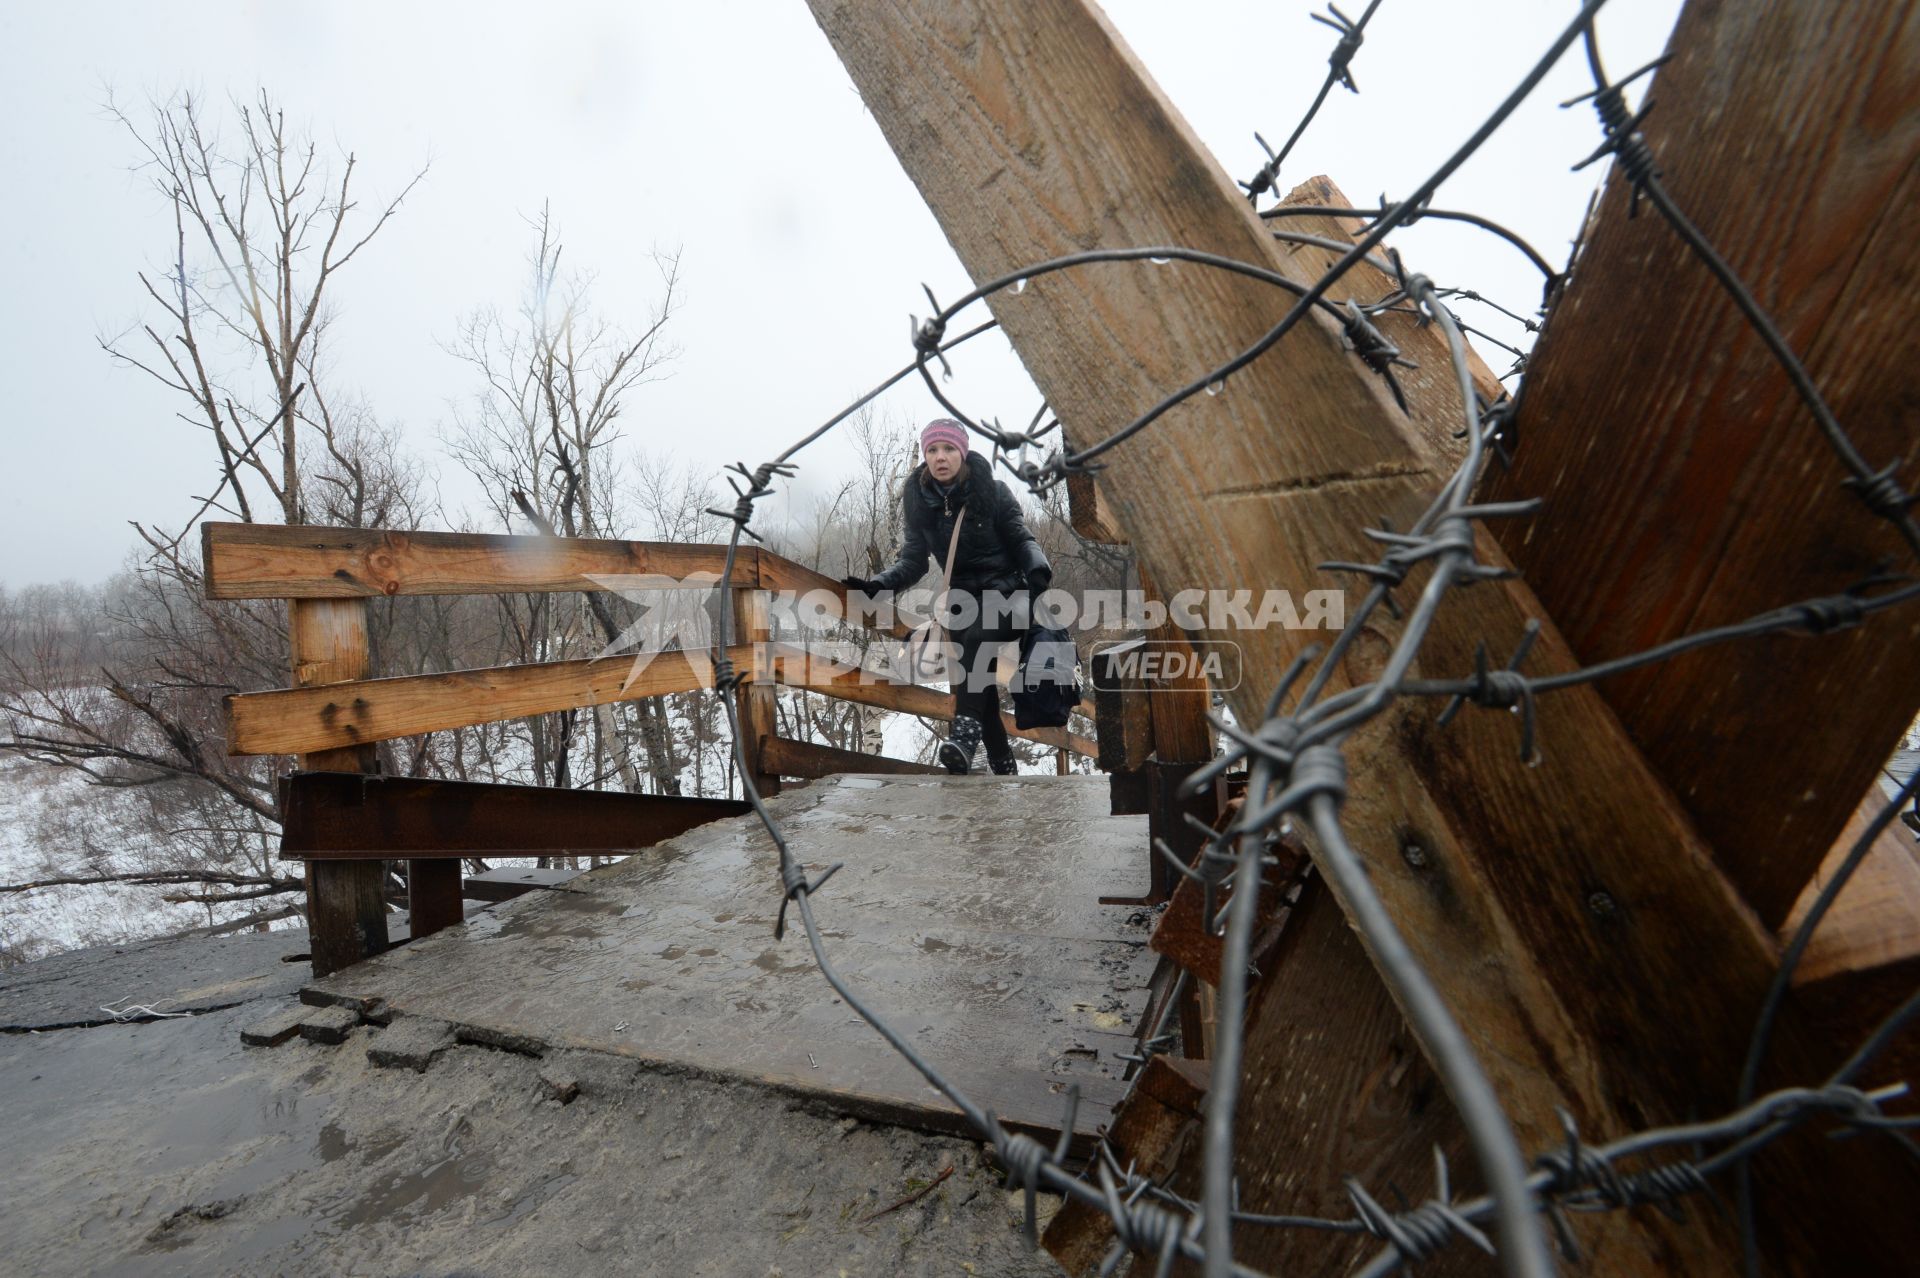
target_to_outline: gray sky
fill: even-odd
[[[475,378],[443,350],[462,315],[483,304],[512,309],[525,277],[529,216],[550,201],[571,264],[594,272],[596,309],[637,328],[657,291],[653,249],[680,251],[685,304],[670,333],[681,352],[667,380],[640,389],[627,404],[628,444],[708,468],[763,459],[908,359],[907,314],[925,311],[922,280],[945,299],[965,291],[967,278],[800,0],[668,5],[606,2],[286,5],[199,0],[191,4],[111,3],[0,7],[0,168],[11,194],[0,206],[0,340],[11,394],[0,405],[0,454],[14,483],[0,510],[0,584],[102,578],[122,565],[135,542],[127,520],[179,524],[216,474],[204,433],[180,421],[165,389],[102,355],[94,339],[152,319],[134,275],[163,261],[171,231],[167,208],[136,173],[134,144],[101,110],[109,90],[128,103],[189,88],[218,99],[266,87],[322,141],[357,152],[362,199],[392,194],[424,163],[432,169],[386,230],[336,281],[334,390],[362,394],[382,418],[401,425],[455,507],[471,497],[438,438]],[[1407,192],[1479,124],[1575,9],[1542,0],[1385,0],[1353,69],[1361,95],[1336,91],[1282,173],[1282,187],[1326,172],[1357,202]],[[1255,128],[1277,146],[1318,88],[1334,38],[1302,0],[1170,4],[1130,0],[1106,5],[1115,24],[1233,177],[1259,167]],[[1577,55],[1536,91],[1514,122],[1440,191],[1439,202],[1497,216],[1559,261],[1598,174],[1567,172],[1598,140],[1592,111],[1554,105],[1588,87]],[[1538,277],[1513,251],[1472,230],[1427,223],[1395,240],[1422,271],[1528,311],[1538,302]],[[1039,402],[1001,338],[959,360],[953,390],[970,409],[1022,425]],[[1679,0],[1614,0],[1600,22],[1610,67],[1624,72],[1660,52]],[[832,438],[803,456],[803,478],[818,485],[850,462]],[[891,411],[920,420],[935,406],[911,384],[885,401]]]

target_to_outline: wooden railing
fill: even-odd
[[[384,860],[406,860],[412,936],[426,935],[463,918],[462,856],[478,855],[629,852],[708,820],[747,809],[735,801],[374,778],[380,741],[486,723],[712,687],[714,679],[708,652],[654,651],[641,663],[617,656],[380,678],[371,668],[366,607],[377,596],[585,591],[684,587],[689,580],[718,581],[727,564],[725,546],[521,536],[215,523],[202,526],[205,590],[209,599],[288,599],[292,687],[228,697],[228,750],[233,755],[296,755],[299,770],[283,790],[283,858],[306,862],[314,969],[321,975],[386,948]],[[779,683],[926,719],[951,717],[950,694],[823,661],[802,646],[775,643],[769,620],[769,592],[829,592],[845,605],[840,583],[761,548],[740,548],[730,578],[736,641],[725,654],[745,676],[735,692],[748,769],[762,795],[778,793],[782,777],[809,779],[849,771],[934,771],[926,765],[788,739],[777,733],[774,698]],[[1063,771],[1068,754],[1096,756],[1096,742],[1063,729],[1021,729],[1003,714],[1007,732],[1056,747]],[[311,777],[311,773],[360,774],[364,781]]]

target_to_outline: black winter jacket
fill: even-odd
[[[949,493],[942,497],[923,462],[910,474],[902,488],[903,539],[895,561],[873,579],[880,590],[898,590],[917,582],[925,571],[930,553],[943,571],[955,515],[963,504],[967,506],[951,580],[956,588],[1010,592],[1023,586],[1028,572],[1051,565],[1026,524],[1019,503],[1006,483],[995,479],[989,462],[978,453],[968,452],[964,470]]]

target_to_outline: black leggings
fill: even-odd
[[[971,622],[950,631],[950,641],[958,647],[960,665],[953,681],[954,714],[971,716],[982,724],[982,738],[989,761],[1011,758],[1011,748],[1000,714],[999,682],[996,678],[999,645],[1022,636],[1028,629],[1024,588],[1000,597],[1021,601],[1011,619],[1003,606],[990,618],[981,605],[981,595],[976,591],[953,587],[952,596],[968,595],[974,603]],[[989,591],[985,608],[994,608],[994,595]]]

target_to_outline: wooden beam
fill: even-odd
[[[769,734],[759,742],[763,764],[772,773],[796,778],[810,779],[846,773],[878,773],[911,775],[944,773],[944,769],[920,763],[797,741]]]
[[[1540,713],[1541,767],[1520,766],[1511,716],[1470,712],[1441,732],[1435,703],[1400,703],[1350,739],[1347,826],[1385,905],[1473,1041],[1525,1145],[1540,1150],[1562,1141],[1554,1108],[1566,1105],[1592,1140],[1729,1106],[1748,1033],[1774,967],[1774,946],[1596,692],[1558,692]],[[814,0],[813,9],[879,125],[975,280],[1090,247],[1177,244],[1271,267],[1307,283],[1312,273],[1282,252],[1102,16],[1087,0],[987,0],[958,4]],[[1451,471],[1441,446],[1462,420],[1448,360],[1432,330],[1385,329],[1421,366],[1404,378],[1408,416],[1343,346],[1337,325],[1316,312],[1269,355],[1235,374],[1218,395],[1194,397],[1103,458],[1102,487],[1147,569],[1163,589],[1320,586],[1317,562],[1374,557],[1361,531],[1385,518],[1407,528]],[[991,306],[1050,405],[1090,435],[1118,426],[1264,334],[1291,299],[1254,283],[1171,264],[1091,268],[1041,277]],[[1920,1219],[1891,1205],[1919,1191],[1911,1171],[1856,1142],[1843,1158],[1814,1144],[1781,1147],[1760,1183],[1784,1205],[1768,1214],[1786,1264],[1888,1266],[1911,1252]],[[1467,673],[1479,643],[1504,654],[1544,611],[1523,582],[1486,582],[1447,601],[1421,649],[1421,672]],[[1596,1225],[1607,1272],[1730,1273],[1733,1249],[1723,1220],[1615,1216]],[[1275,628],[1197,636],[1241,641],[1249,675],[1228,700],[1241,723],[1258,723],[1277,677],[1312,634]],[[1377,617],[1348,657],[1336,687],[1377,674],[1399,624]],[[1814,1055],[1805,1021],[1789,1009],[1775,1057],[1785,1078],[1808,1082]],[[1527,667],[1535,675],[1570,670],[1576,659],[1549,621]],[[1483,532],[1475,541],[1481,563],[1504,566],[1501,549]]]
[[[931,719],[947,720],[952,716],[952,693],[918,685],[896,682],[876,673],[836,668],[833,662],[796,645],[776,644],[771,647],[772,678],[784,685],[807,688],[831,697]],[[1085,757],[1098,756],[1098,742],[1061,728],[1019,728],[1012,715],[1001,712],[1006,733],[1067,750]],[[769,674],[763,663],[757,675]]]
[[[1152,720],[1152,753],[1161,763],[1194,763],[1212,759],[1214,752],[1212,728],[1207,716],[1212,708],[1210,684],[1204,674],[1194,673],[1174,678],[1156,680],[1143,685]],[[1148,650],[1181,654],[1190,662],[1188,669],[1198,669],[1189,635],[1170,619],[1146,633]],[[1138,570],[1141,594],[1147,601],[1167,603],[1166,595],[1159,591],[1143,566]]]
[[[625,655],[425,675],[360,680],[333,687],[308,687],[231,695],[226,699],[230,755],[284,754],[329,749],[584,706],[630,700],[710,686],[712,675],[704,656],[696,663],[678,651],[647,655],[645,668],[635,671],[636,657]],[[738,664],[751,661],[751,647],[738,644],[728,651]]]
[[[1897,819],[1883,831],[1831,907],[1795,971],[1796,984],[1814,983],[1920,957],[1920,840]],[[1876,783],[1860,803],[1782,927],[1782,941],[1791,938],[1823,888],[1888,801],[1888,794]]]
[[[550,537],[223,523],[201,525],[206,597],[213,599],[282,598],[364,598],[397,595],[578,591],[602,589],[591,577],[619,576],[637,579],[624,588],[645,588],[649,576],[660,586],[673,586],[701,572],[716,579],[724,567],[725,546]],[[757,548],[743,547],[736,558],[734,584],[756,585],[760,573]]]
[[[418,939],[463,922],[462,866],[458,859],[413,858],[407,861],[408,905],[408,927],[411,939]]]
[[[1832,1062],[1837,1065],[1862,1038],[1920,986],[1920,840],[1898,820],[1881,833],[1822,921],[1793,975],[1794,996],[1829,1030]],[[1889,798],[1877,783],[1843,830],[1839,839],[1781,930],[1783,941],[1793,936],[1821,890]],[[1920,1078],[1920,1026],[1909,1026],[1889,1047],[1863,1081],[1868,1085]]]
[[[630,700],[711,686],[711,669],[679,652],[653,654],[640,674],[633,674],[633,657],[625,655],[427,675],[360,680],[327,688],[300,688],[230,695],[227,700],[229,754],[240,755],[295,753],[305,749],[326,749],[583,706]],[[951,717],[950,693],[843,672],[826,674],[798,648],[774,644],[779,682],[930,719]],[[1018,729],[1011,715],[1002,714],[1009,733],[1092,757],[1098,743],[1061,728]],[[751,644],[737,644],[728,650],[744,668],[755,659]]]
[[[797,597],[816,591],[825,592],[839,601],[842,616],[851,615],[847,603],[847,590],[839,581],[762,548],[759,553],[759,585],[766,590],[792,593]],[[896,615],[890,626],[882,631],[902,640],[907,637],[912,628]]]
[[[316,979],[386,950],[389,944],[385,913],[385,867],[379,860],[349,865],[309,865],[306,872],[311,965]],[[303,688],[320,688],[329,683],[364,680],[371,671],[365,600],[290,601],[289,606],[289,656],[293,682]],[[360,774],[374,773],[379,765],[372,744],[346,744],[333,748],[313,748],[298,761],[302,768]]]
[[[1596,663],[1814,596],[1834,595],[1882,569],[1912,570],[1912,553],[1840,483],[1847,475],[1775,362],[1722,289],[1655,211],[1627,217],[1631,193],[1615,168],[1568,289],[1537,346],[1517,409],[1519,448],[1511,469],[1488,476],[1487,498],[1545,497],[1541,514],[1494,530],[1582,660]],[[1676,201],[1735,267],[1799,353],[1842,424],[1874,467],[1894,464],[1910,489],[1920,471],[1920,434],[1912,423],[1920,376],[1912,355],[1913,281],[1920,276],[1920,4],[1902,0],[1868,5],[1772,0],[1765,3],[1687,5],[1653,85],[1644,131]],[[1607,681],[1604,696],[1767,925],[1780,924],[1920,704],[1920,608],[1905,608],[1845,634],[1721,645]]]
[[[1115,525],[1100,498],[1095,475],[1084,474],[1070,477],[1067,482],[1070,526],[1078,536],[1096,543],[1122,545],[1127,543],[1124,532]]]

